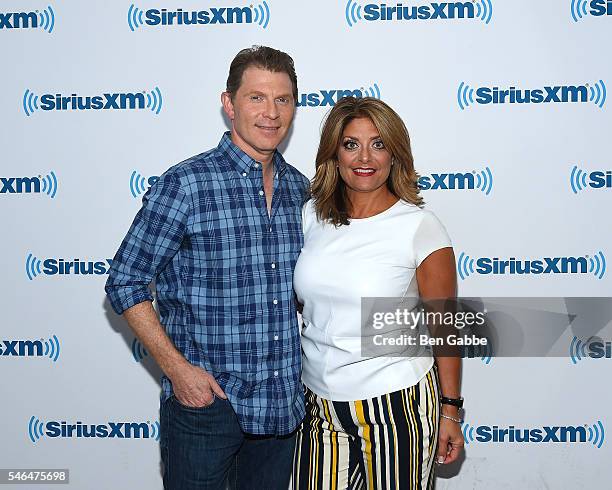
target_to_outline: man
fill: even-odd
[[[123,316],[162,369],[161,440],[164,486],[168,489],[223,489],[227,478],[234,489],[287,489],[294,447],[294,432],[305,413],[300,377],[300,344],[292,284],[293,269],[302,245],[301,211],[309,181],[298,171],[286,163],[276,148],[284,140],[293,119],[297,97],[297,80],[292,59],[287,54],[268,47],[255,47],[240,51],[231,63],[226,90],[221,96],[224,111],[231,122],[231,132],[225,133],[217,147],[171,167],[143,197],[143,204],[114,259],[106,289],[114,310]],[[147,286],[155,278],[160,319],[155,313]]]

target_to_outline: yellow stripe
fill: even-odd
[[[328,403],[325,399],[322,399],[324,410],[324,414],[327,421],[330,427],[330,434],[332,454],[331,471],[331,490],[337,490],[337,471],[338,457],[337,434],[333,425],[332,419],[330,415]]]
[[[372,454],[371,442],[370,437],[370,426],[366,423],[364,414],[363,401],[355,401],[355,409],[357,417],[359,423],[363,429],[363,438],[365,441],[365,450],[367,462],[368,470],[368,474],[369,488],[374,489],[373,471]]]
[[[385,397],[387,404],[389,418],[391,427],[393,434],[393,439],[394,467],[394,479],[397,490],[399,481],[399,466],[398,468],[399,460],[398,445],[397,436],[395,428],[395,422],[391,405],[390,399],[390,395],[386,393]],[[388,452],[391,454],[391,451]]]

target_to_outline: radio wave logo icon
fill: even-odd
[[[363,20],[361,13],[362,6],[353,0],[348,0],[345,10],[345,17],[349,27],[351,27],[360,20]]]
[[[144,193],[149,187],[153,185],[159,180],[159,176],[151,176],[147,178],[143,177],[137,170],[134,170],[130,177],[129,186],[132,197],[136,198]]]
[[[147,99],[147,103],[146,107],[152,109],[150,110],[156,114],[159,114],[162,108],[163,100],[161,92],[159,88],[155,87],[154,89],[149,92],[145,92]]]
[[[380,100],[381,96],[381,93],[379,87],[376,82],[371,86],[366,88],[362,87],[361,90],[364,95],[364,97],[370,97],[375,98]]]
[[[128,10],[127,16],[128,24],[132,32],[137,28],[144,24],[143,17],[144,11],[133,5],[135,4],[131,4]]]
[[[140,341],[136,338],[134,338],[132,342],[132,353],[134,358],[137,363],[140,363],[144,358],[144,357],[148,356],[148,353]]]
[[[44,436],[44,423],[34,416],[32,416],[29,421],[28,426],[28,434],[30,439],[32,443],[35,443]]]
[[[602,251],[598,251],[594,256],[590,257],[587,256],[589,261],[589,273],[593,273],[598,279],[602,279],[606,271],[606,260],[604,255]]]
[[[477,9],[476,13],[476,17],[480,18],[485,24],[489,24],[491,20],[493,11],[493,6],[491,0],[477,0],[475,4]]]
[[[599,81],[592,85],[587,84],[590,94],[589,97],[589,101],[594,102],[599,108],[603,108],[606,101],[607,96],[607,92],[605,83],[600,79]]]
[[[483,170],[481,170],[475,174],[477,179],[476,188],[481,190],[484,194],[488,196],[492,190],[493,182],[493,176],[491,171],[488,166]]]
[[[49,5],[47,8],[38,13],[39,19],[39,26],[44,30],[50,33],[53,31],[55,22],[55,14],[52,7]]]
[[[592,341],[599,338],[591,338],[584,340],[574,336],[570,344],[569,349],[570,358],[573,364],[575,365],[580,361],[586,358],[589,358],[588,348]]]
[[[577,21],[588,15],[587,11],[587,7],[588,1],[586,0],[571,0],[571,14],[574,22],[579,22]]]
[[[475,274],[474,266],[475,260],[468,255],[463,252],[460,253],[457,263],[457,268],[461,279],[464,280],[471,274]]]
[[[44,351],[43,355],[49,357],[53,362],[57,362],[60,355],[60,344],[58,339],[56,335],[54,335],[48,340],[44,340]]]
[[[28,117],[35,111],[39,109],[38,104],[38,99],[40,98],[28,89],[26,89],[24,93],[23,100],[23,108],[25,113]]]
[[[45,177],[41,176],[40,180],[42,183],[42,192],[46,194],[51,198],[55,198],[58,188],[58,181],[54,171],[50,171]]]
[[[151,433],[150,437],[155,440],[158,441],[160,440],[160,425],[159,421],[154,421],[156,422],[152,423],[148,420],[147,423],[150,427]]]
[[[600,420],[590,426],[587,425],[588,431],[589,431],[588,440],[590,442],[599,449],[603,445],[605,438],[605,433],[604,426]]]
[[[570,183],[572,191],[576,194],[584,189],[588,187],[587,182],[588,173],[580,169],[576,166],[574,166],[571,171],[570,176]]]
[[[459,86],[457,92],[457,98],[458,104],[461,110],[465,110],[465,108],[474,103],[474,89],[469,86],[469,85],[462,81]]]
[[[463,422],[462,425],[462,430],[464,437],[465,444],[468,445],[475,440],[474,435],[473,435],[475,427],[469,424],[470,423]]]
[[[254,16],[253,21],[265,29],[267,28],[270,18],[270,10],[268,5],[266,1],[264,0],[261,4],[252,6],[254,12]]]
[[[462,346],[462,357],[470,359],[480,358],[483,364],[489,365],[491,363],[493,356],[493,350],[490,339],[487,339],[487,343],[483,345],[467,346]]]
[[[42,274],[42,261],[30,253],[26,258],[26,274],[29,280],[32,280],[38,276]]]

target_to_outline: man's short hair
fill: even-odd
[[[289,77],[292,83],[294,100],[297,105],[298,96],[297,79],[293,59],[287,53],[265,46],[251,46],[253,47],[241,50],[235,57],[231,63],[226,85],[226,90],[230,95],[233,98],[241,85],[243,73],[248,67],[256,67],[278,73],[286,73]]]

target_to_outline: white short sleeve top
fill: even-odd
[[[317,220],[313,200],[306,202],[303,211],[304,245],[294,271],[294,286],[298,299],[303,305],[303,325],[302,329],[303,367],[302,379],[305,385],[319,396],[334,401],[350,401],[370,398],[402,389],[417,384],[433,365],[433,358],[430,353],[416,357],[361,357],[361,297],[418,297],[416,269],[428,255],[439,249],[451,246],[451,241],[444,227],[433,213],[401,200],[382,213],[368,218],[350,220],[350,225],[337,227]]]

